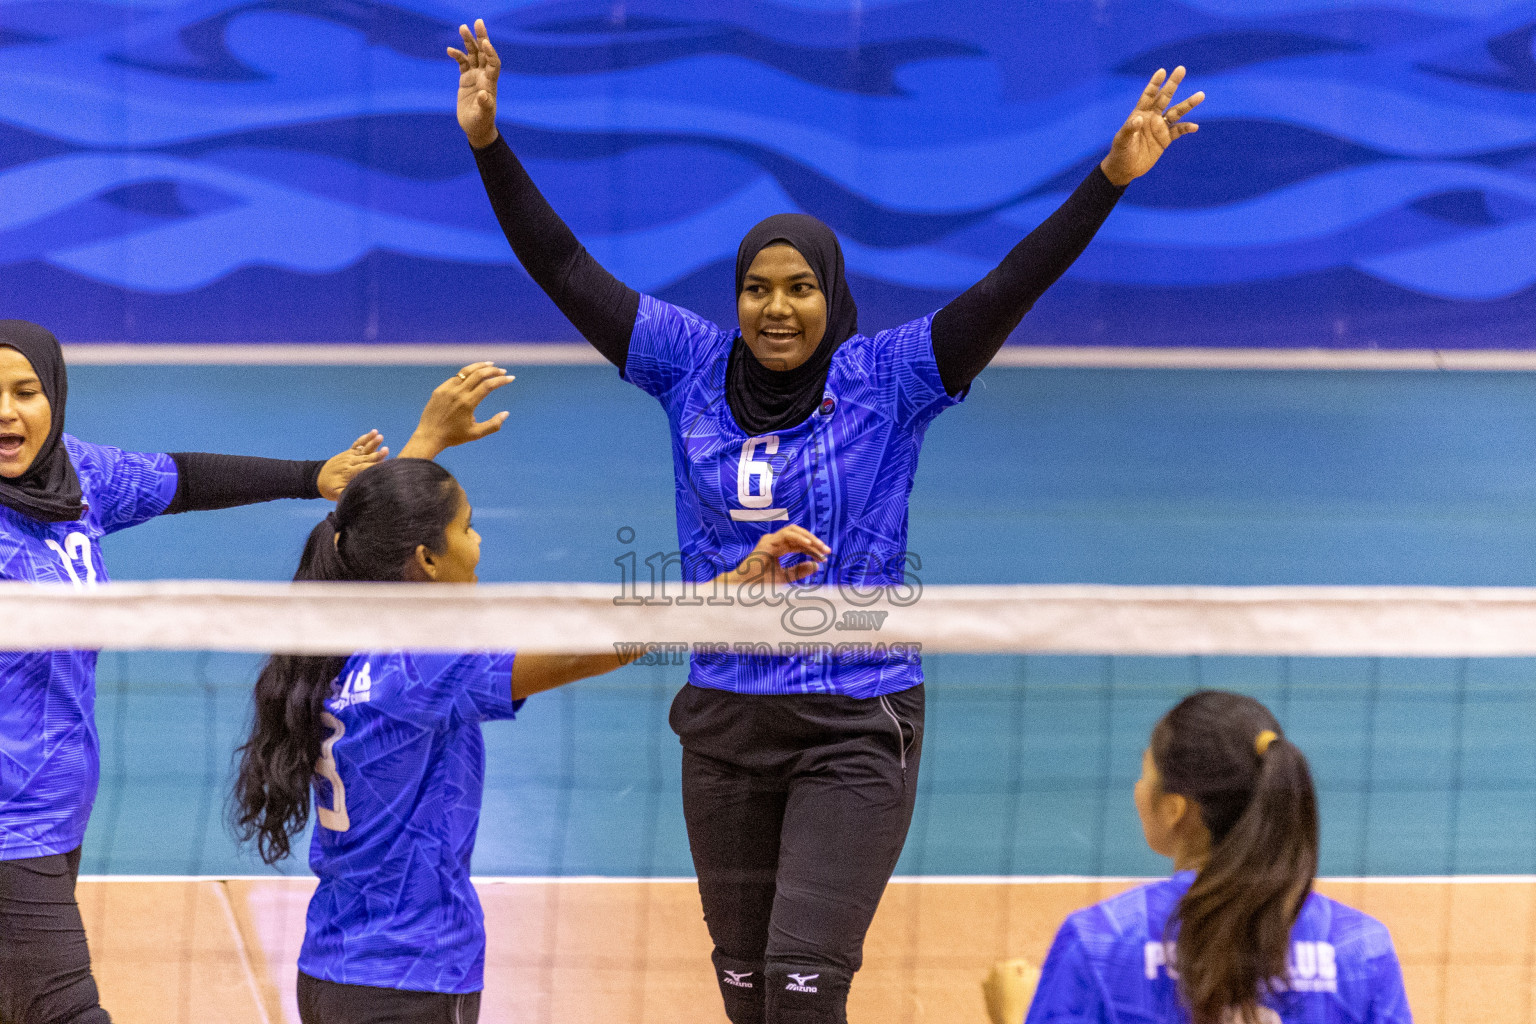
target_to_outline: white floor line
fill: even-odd
[[[1417,350],[1214,348],[1146,348],[1123,346],[1044,346],[1008,345],[993,359],[992,368],[1072,367],[1114,369],[1137,368],[1149,369],[1390,370],[1536,371],[1536,350]],[[67,364],[78,365],[438,365],[452,368],[485,358],[509,365],[606,365],[606,360],[587,343],[553,343],[427,344],[159,344],[87,343],[63,345]]]
[[[251,962],[252,951],[247,947],[244,936],[239,926],[224,880],[219,880],[219,884],[215,886],[229,929],[239,949],[241,964],[247,985],[263,1024],[272,1024],[265,998]]]

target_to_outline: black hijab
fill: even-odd
[[[790,370],[776,370],[763,366],[739,337],[730,354],[727,370],[726,390],[729,407],[739,426],[752,435],[792,427],[804,421],[821,402],[832,356],[842,343],[857,332],[857,308],[845,279],[843,255],[835,233],[819,219],[803,214],[779,214],[763,220],[748,233],[739,246],[736,268],[736,296],[740,296],[748,268],[761,250],[775,243],[787,243],[798,251],[816,275],[827,304],[826,330],[817,348],[804,363]]]
[[[47,437],[28,470],[20,477],[12,479],[0,477],[0,503],[32,519],[45,522],[66,522],[80,519],[85,513],[79,479],[62,441],[67,395],[67,374],[60,345],[52,333],[37,324],[22,320],[0,320],[0,345],[14,348],[27,358],[40,381],[51,408],[51,423]]]

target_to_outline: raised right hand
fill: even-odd
[[[400,453],[400,457],[433,459],[444,449],[482,438],[499,431],[510,413],[501,411],[484,421],[476,421],[476,410],[481,401],[492,392],[516,379],[491,362],[477,362],[466,366],[435,389],[423,410],[416,430]]]
[[[496,94],[501,62],[489,39],[483,20],[476,19],[473,34],[467,25],[461,25],[459,31],[464,44],[464,51],[448,47],[447,53],[460,65],[460,81],[457,99],[457,118],[471,145],[478,149],[488,146],[497,139],[496,116]]]

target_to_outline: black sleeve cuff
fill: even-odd
[[[513,155],[504,136],[499,133],[496,140],[484,147],[470,146],[478,164],[482,165],[500,160],[504,160]]]
[[[1102,209],[1107,214],[1125,193],[1128,186],[1116,186],[1107,177],[1098,163],[1093,168],[1075,192],[1086,204]]]

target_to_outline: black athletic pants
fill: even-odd
[[[0,862],[0,1024],[110,1024],[110,1016],[100,1007],[98,991],[92,974],[85,932],[75,894],[81,852],[78,848],[70,853]]]
[[[479,1016],[480,993],[447,994],[345,984],[317,979],[300,971],[298,975],[297,997],[302,1024],[476,1024]]]
[[[920,686],[881,698],[857,699],[835,695],[746,695],[686,685],[673,701],[670,723],[683,744],[683,806],[706,922],[715,947],[714,960],[728,1018],[736,1024],[844,1024],[851,976],[861,967],[864,937],[904,844],[913,811],[923,727],[924,689]]]

